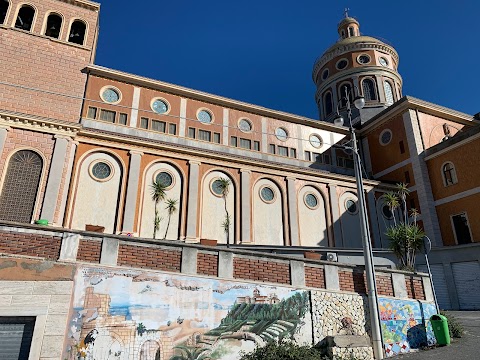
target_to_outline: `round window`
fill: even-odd
[[[111,88],[106,88],[101,94],[102,99],[106,102],[109,103],[115,103],[119,101],[120,99],[120,94],[115,89]]]
[[[316,196],[313,194],[310,193],[305,196],[305,202],[308,207],[312,208],[316,208],[318,204],[318,200]]]
[[[207,124],[212,122],[212,115],[209,111],[205,110],[202,110],[198,112],[197,117],[200,122]]]
[[[278,139],[282,141],[286,141],[288,137],[288,134],[286,130],[282,128],[277,128],[275,134],[277,138]]]
[[[351,214],[355,214],[357,210],[357,206],[356,202],[352,199],[347,199],[345,203],[345,207],[348,213],[349,212]]]
[[[322,73],[322,80],[324,80],[328,78],[329,74],[329,70],[327,69],[325,69]]]
[[[336,67],[338,70],[342,70],[346,68],[348,64],[348,60],[346,59],[342,59],[337,62]]]
[[[311,135],[309,139],[311,145],[316,148],[320,148],[321,147],[323,143],[321,138],[319,136],[315,135]]]
[[[389,206],[388,205],[384,205],[382,208],[382,213],[385,218],[391,220],[393,217],[392,213]]]
[[[153,101],[151,106],[153,111],[159,114],[163,114],[167,112],[168,110],[168,104],[164,101],[160,99],[157,99]]]
[[[217,195],[220,196],[222,196],[224,188],[223,183],[221,180],[217,179],[216,180],[212,182],[211,187],[212,192]]]
[[[104,181],[109,178],[112,174],[112,169],[109,164],[108,164],[104,162],[97,162],[92,166],[91,170],[91,174],[93,178],[97,180]]]
[[[365,54],[361,55],[357,58],[358,63],[361,64],[368,64],[370,61],[370,56],[369,56]]]
[[[386,129],[384,130],[383,130],[379,137],[380,144],[383,145],[387,145],[391,142],[392,138],[392,134],[391,130],[387,129]]]
[[[246,119],[241,119],[239,122],[239,129],[244,132],[250,132],[252,129],[252,124]]]
[[[275,195],[274,190],[268,187],[263,187],[260,192],[261,198],[266,202],[273,202],[273,201],[275,197]]]
[[[388,60],[384,57],[380,57],[379,60],[379,62],[382,66],[387,67],[389,63],[388,64]]]
[[[173,179],[172,175],[167,172],[160,172],[156,177],[156,182],[160,184],[164,187],[166,188],[170,187],[173,183]]]

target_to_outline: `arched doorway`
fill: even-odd
[[[32,219],[43,168],[43,161],[40,155],[33,151],[29,150],[21,150],[14,153],[9,162],[0,198],[0,219],[25,223],[30,223]]]
[[[144,342],[141,347],[139,357],[140,360],[159,360],[161,359],[160,348],[159,344],[155,341],[153,340],[149,340],[145,342]]]

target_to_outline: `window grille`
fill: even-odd
[[[169,134],[174,135],[176,135],[176,124],[171,123],[170,125],[169,123]]]
[[[214,133],[214,142],[220,144],[220,133]]]
[[[211,132],[209,131],[201,130],[201,128],[198,132],[198,139],[200,140],[207,141],[211,141]]]
[[[195,139],[195,128],[190,128],[192,127],[188,128],[188,137],[194,139]]]
[[[389,106],[393,104],[394,103],[394,99],[393,90],[391,85],[388,81],[384,81],[384,88],[385,92],[386,104]]]
[[[161,121],[153,120],[152,121],[152,130],[164,133],[166,129],[166,123]]]
[[[374,83],[373,80],[369,79],[365,79],[362,83],[363,93],[364,93],[365,101],[373,101],[377,100],[377,96]]]
[[[87,118],[94,119],[96,119],[97,112],[97,108],[95,107],[89,107],[88,110],[87,114]]]
[[[115,122],[116,112],[102,109],[100,113],[100,120],[113,123]]]
[[[251,140],[246,139],[242,139],[241,137],[240,142],[240,147],[246,149],[251,149]]]
[[[144,129],[148,129],[148,127],[149,119],[147,118],[142,117],[140,123],[140,127]]]
[[[283,156],[288,156],[288,149],[287,147],[279,146],[278,147],[278,155]]]
[[[260,151],[260,142],[258,141],[254,141],[254,150],[256,151]]]
[[[43,162],[40,156],[33,151],[27,150],[20,150],[13,155],[10,160],[8,166],[0,199],[0,219],[25,223],[30,223],[32,219],[40,179],[43,167]],[[46,219],[51,221],[54,219]]]
[[[119,116],[119,124],[126,125],[127,125],[127,123],[128,115],[124,113],[120,113]]]

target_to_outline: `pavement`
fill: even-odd
[[[428,350],[421,350],[417,352],[397,356],[390,358],[396,360],[476,360],[480,360],[480,311],[449,311],[464,327],[465,333],[463,337],[459,339],[452,339],[452,343],[448,346],[439,347]]]

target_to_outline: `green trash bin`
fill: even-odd
[[[442,315],[438,314],[431,316],[430,320],[431,322],[435,337],[438,345],[449,345],[451,341],[450,338],[448,326],[448,322],[446,317]]]

